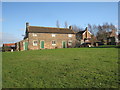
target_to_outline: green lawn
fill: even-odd
[[[77,88],[89,88],[93,87],[104,88],[117,88],[118,86],[118,49],[116,48],[71,48],[67,49],[63,49],[43,50],[26,51],[14,52],[3,52],[3,59],[2,64],[3,68],[2,79],[3,77],[2,85],[3,83],[3,88]]]

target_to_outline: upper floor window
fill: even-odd
[[[37,46],[37,40],[33,40],[33,46]]]
[[[56,35],[57,34],[52,34],[52,37],[55,37]]]
[[[72,37],[72,34],[68,34],[68,37]]]
[[[52,43],[52,45],[56,45],[56,41],[53,40]]]
[[[33,36],[37,36],[37,34],[33,33]]]

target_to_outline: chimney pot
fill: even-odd
[[[26,27],[30,26],[29,25],[29,22],[26,22]]]
[[[86,30],[88,30],[88,27],[86,27]]]
[[[72,26],[69,26],[69,29],[72,29]]]

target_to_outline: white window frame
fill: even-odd
[[[68,34],[68,37],[72,37],[72,34]]]
[[[37,40],[33,40],[33,46],[37,46],[38,44],[38,42]],[[36,45],[34,42],[34,41],[37,41]]]
[[[35,33],[33,33],[33,36],[37,36],[37,34]]]
[[[56,37],[56,34],[52,34],[52,37]]]
[[[25,42],[23,42],[23,50],[25,50]]]
[[[52,46],[55,46],[56,45],[56,41],[54,40],[53,39],[52,42]],[[54,44],[53,41],[55,42]]]

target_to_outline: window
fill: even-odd
[[[57,35],[53,34],[52,33],[52,37],[55,37]]]
[[[111,39],[109,39],[109,42],[111,42]]]
[[[68,34],[68,37],[72,37],[72,34]]]
[[[33,42],[33,46],[37,46],[37,40],[34,40]]]
[[[33,36],[37,36],[37,34],[33,33]]]
[[[56,41],[52,41],[52,45],[56,45]]]
[[[69,47],[70,46],[72,46],[72,41],[70,39],[68,42]]]

